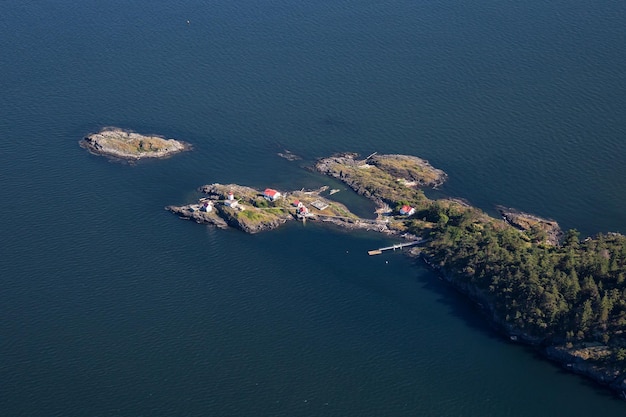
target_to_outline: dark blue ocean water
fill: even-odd
[[[315,1],[81,1],[0,2],[0,415],[13,416],[415,416],[511,416],[624,414],[624,403],[590,383],[493,334],[476,309],[421,265],[397,254],[369,258],[366,251],[389,242],[377,234],[353,234],[309,223],[255,236],[185,223],[163,210],[163,206],[193,201],[197,186],[217,181],[289,189],[332,184],[305,168],[316,158],[341,151],[415,154],[426,158],[451,176],[441,193],[464,198],[490,212],[499,203],[550,217],[586,233],[626,230],[626,48],[626,3],[617,0],[583,1]],[[123,165],[88,154],[77,145],[83,135],[111,125],[178,138],[195,144],[195,151],[162,161]],[[345,189],[336,195],[363,214],[372,207]],[[275,155],[286,148],[305,158],[292,163]]]

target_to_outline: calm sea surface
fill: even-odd
[[[437,279],[428,269],[398,254],[368,257],[366,251],[390,242],[377,234],[351,234],[325,226],[293,224],[274,232],[254,236],[184,222],[163,210],[164,205],[192,202],[198,185],[217,182],[284,189],[338,185],[305,169],[315,158],[341,151],[417,154],[451,175],[441,193],[464,198],[490,212],[499,203],[556,219],[565,228],[577,228],[585,235],[626,229],[626,3],[621,0],[437,1],[414,0],[138,1],[0,1],[0,416],[452,416],[625,415],[626,404],[584,379],[566,373],[522,346],[510,344],[493,334],[476,308]],[[79,138],[104,126],[117,126],[192,141],[196,151],[161,161],[124,166],[89,154],[78,146]],[[371,204],[345,190],[335,196],[366,216]],[[305,158],[292,163],[275,155],[286,148]]]

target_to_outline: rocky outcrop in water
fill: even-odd
[[[202,210],[202,204],[188,204],[190,205],[178,206],[168,206],[164,208],[184,219],[192,220],[201,224],[210,224],[219,228],[226,229],[229,227],[228,223],[218,215],[215,211],[209,212]]]
[[[545,351],[547,356],[551,359],[563,364],[565,368],[571,371],[588,377],[600,383],[622,392],[626,390],[626,379],[621,371],[615,367],[609,366],[603,363],[600,364],[596,362],[611,355],[611,352],[607,346],[599,343],[583,343],[577,346],[568,347],[564,346],[548,346]]]
[[[497,209],[500,213],[502,217],[506,222],[520,230],[530,233],[535,236],[537,240],[544,241],[555,246],[559,244],[560,239],[563,237],[563,233],[559,225],[556,221],[544,218],[531,214],[522,212],[518,210],[497,205]]]
[[[101,155],[116,159],[133,161],[142,159],[159,158],[164,158],[191,149],[191,145],[181,141],[173,139],[168,139],[155,135],[144,135],[130,131],[125,130],[118,128],[110,127],[104,129],[97,133],[89,134],[80,141],[80,145],[94,154]]]

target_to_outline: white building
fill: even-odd
[[[273,189],[268,188],[264,190],[263,197],[269,201],[275,201],[281,196],[280,192],[277,191]]]
[[[401,215],[405,215],[409,216],[414,214],[416,209],[408,205],[403,205],[399,211]]]
[[[224,202],[224,205],[228,207],[235,208],[237,207],[239,203],[238,202],[234,197],[234,195],[232,191],[230,191],[227,196],[227,198]]]
[[[228,207],[235,208],[239,205],[238,201],[233,199],[228,199],[224,201],[224,205]]]

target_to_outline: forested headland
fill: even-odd
[[[420,250],[424,259],[454,285],[481,303],[487,310],[493,322],[511,338],[541,346],[549,356],[560,361],[573,371],[583,373],[620,391],[626,389],[626,273],[626,237],[618,233],[602,233],[582,239],[576,229],[561,233],[556,223],[528,216],[522,221],[513,222],[488,216],[484,211],[458,200],[450,199],[433,200],[426,197],[419,186],[440,184],[446,176],[423,160],[419,163],[400,155],[376,155],[365,160],[358,160],[354,154],[321,159],[316,167],[319,171],[342,180],[356,191],[394,210],[391,227],[396,230],[427,238],[427,242]],[[398,216],[399,210],[406,205],[416,210],[411,216]]]

